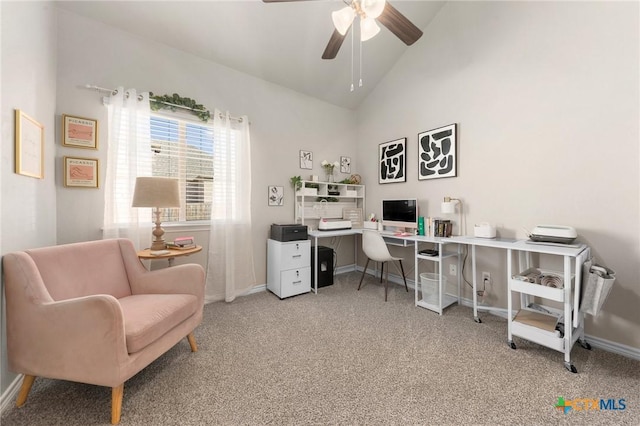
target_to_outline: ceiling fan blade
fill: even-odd
[[[404,16],[387,1],[385,7],[382,13],[377,19],[380,23],[390,30],[394,34],[407,45],[411,45],[417,41],[422,36],[423,32]]]
[[[342,35],[338,30],[334,29],[334,31],[328,43],[322,56],[322,59],[334,59],[336,56],[345,38],[346,34]]]

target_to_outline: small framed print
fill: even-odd
[[[15,173],[40,179],[44,178],[44,126],[17,108],[15,111]]]
[[[62,145],[70,147],[90,149],[98,149],[98,140],[97,136],[98,130],[98,120],[73,116],[64,114],[62,117],[62,126],[63,132],[62,141]]]
[[[340,159],[340,172],[343,173],[351,173],[351,157],[341,156]]]
[[[300,168],[303,169],[312,169],[313,167],[313,155],[311,151],[300,150],[299,154],[300,158]]]
[[[283,186],[268,186],[268,206],[283,206],[284,192]]]
[[[63,159],[64,163],[64,187],[99,188],[99,181],[98,176],[99,171],[98,164],[98,159],[88,158],[69,157],[65,156]]]
[[[380,144],[379,147],[379,184],[401,182],[406,182],[406,138],[402,138],[396,140]]]

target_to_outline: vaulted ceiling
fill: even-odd
[[[378,35],[362,44],[362,87],[357,87],[360,75],[359,56],[359,43],[357,33],[352,46],[350,30],[336,58],[332,60],[322,60],[321,56],[334,29],[330,13],[345,6],[343,1],[329,0],[265,3],[259,0],[208,1],[57,1],[58,7],[143,37],[193,54],[245,73],[345,108],[355,109],[391,68],[408,47],[383,26]],[[390,0],[393,6],[423,31],[443,5],[445,1],[416,1]],[[349,91],[352,80],[355,84],[355,91]],[[414,46],[424,41],[423,36]]]

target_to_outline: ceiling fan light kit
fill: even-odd
[[[334,25],[336,29],[340,34],[344,36],[347,32],[351,25],[355,17],[355,12],[351,5],[337,11],[332,12],[332,20]]]
[[[352,26],[356,16],[360,18],[360,42],[371,39],[381,31],[376,19],[404,43],[410,46],[422,36],[422,31],[385,0],[344,0],[347,6],[339,10],[332,12],[331,16],[335,29],[322,55],[322,59],[334,59],[343,43],[347,33]],[[303,0],[262,0],[266,3],[305,1]],[[362,62],[362,48],[360,54],[360,62]],[[352,82],[353,80],[353,58],[352,60]],[[362,79],[360,78],[359,86],[362,86]],[[352,34],[352,51],[353,47],[353,32]],[[353,83],[350,91],[354,90]]]
[[[360,26],[361,33],[360,37],[361,41],[366,41],[372,38],[380,32],[380,28],[376,23],[375,19],[371,18],[365,18],[361,19]]]

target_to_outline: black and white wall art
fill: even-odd
[[[341,156],[340,159],[340,172],[343,173],[351,173],[351,157]]]
[[[283,186],[273,186],[269,185],[268,188],[268,206],[284,206],[284,190]]]
[[[312,169],[313,167],[313,154],[311,151],[301,150],[299,151],[300,167],[302,169]]]
[[[457,171],[456,164],[457,162],[456,123],[431,130],[418,134],[418,179],[423,180],[457,176]]]
[[[402,138],[396,140],[380,144],[379,147],[379,183],[381,184],[385,183],[406,182],[406,138]]]

